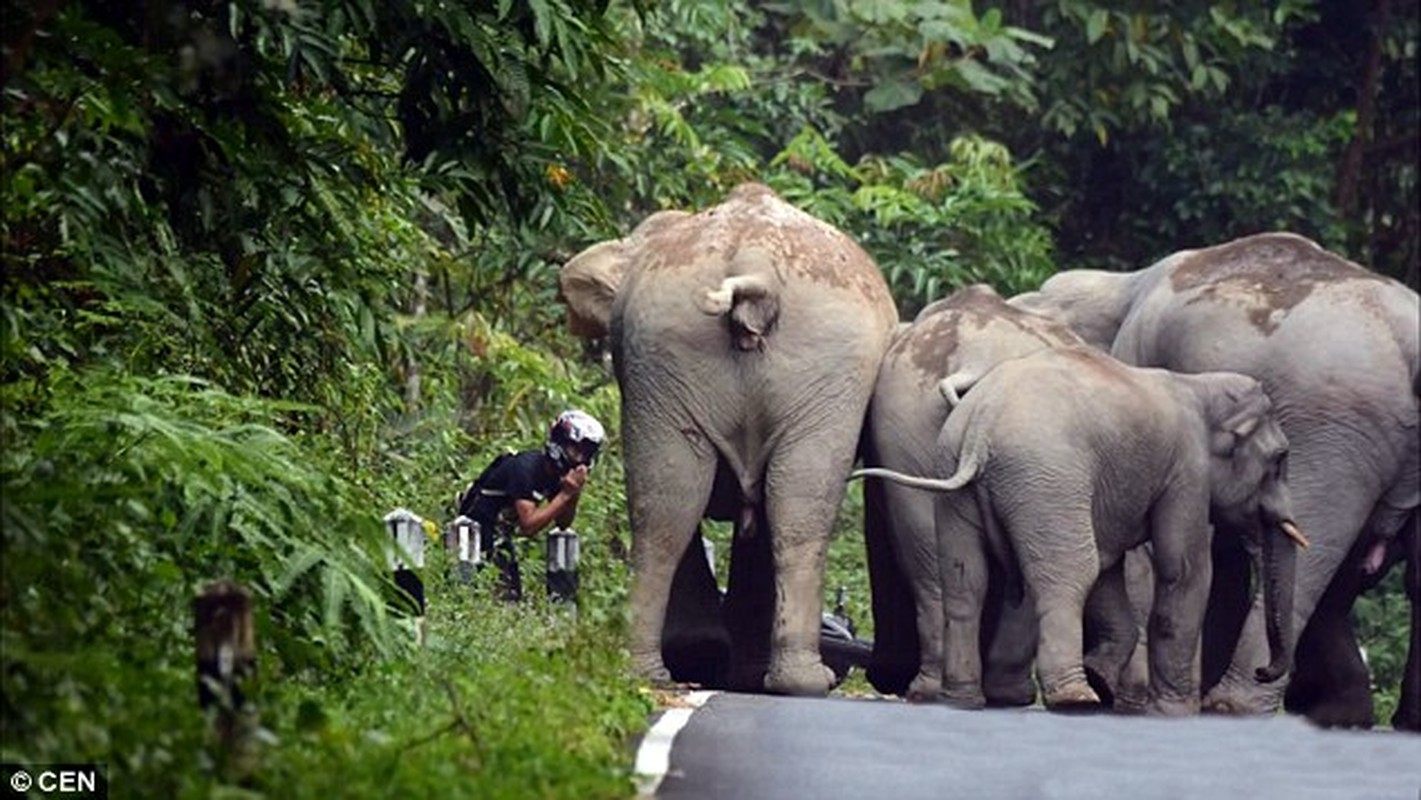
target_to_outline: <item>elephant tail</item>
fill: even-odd
[[[698,308],[707,315],[716,316],[728,315],[732,339],[738,349],[745,351],[763,350],[765,339],[777,323],[779,315],[779,297],[774,285],[767,275],[755,273],[725,277],[717,288],[703,287],[696,294],[695,301]]]
[[[853,471],[849,476],[850,480],[869,477],[883,478],[909,487],[941,492],[958,490],[970,483],[978,474],[980,463],[969,455],[959,467],[956,473],[947,479],[929,478],[909,475],[886,468],[870,467]]]

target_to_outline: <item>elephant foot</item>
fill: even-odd
[[[1099,709],[1101,705],[1100,696],[1084,681],[1067,683],[1055,688],[1046,691],[1044,699],[1045,707],[1054,712],[1089,712]]]
[[[1421,732],[1421,689],[1417,677],[1421,675],[1421,670],[1417,670],[1414,655],[1417,650],[1413,647],[1413,657],[1409,658],[1406,666],[1408,677],[1403,680],[1398,705],[1391,720],[1392,727],[1399,731]]]
[[[1139,715],[1148,713],[1149,695],[1148,686],[1122,683],[1114,698],[1112,709],[1115,713],[1129,715]]]
[[[976,710],[986,708],[986,698],[979,685],[946,685],[938,695],[938,701],[955,708],[966,710]]]
[[[1320,703],[1307,710],[1306,718],[1315,725],[1325,728],[1354,729],[1371,729],[1375,724],[1375,714],[1369,702],[1364,709],[1352,704]]]
[[[677,684],[670,671],[663,662],[658,651],[650,654],[634,655],[633,664],[636,674],[657,688],[670,688]]]
[[[905,696],[911,683],[917,672],[917,665],[903,660],[876,659],[865,669],[865,676],[870,685],[881,694]]]
[[[835,676],[832,670],[819,661],[793,665],[774,665],[765,676],[763,682],[764,690],[776,694],[803,696],[825,696],[835,683]]]
[[[984,681],[983,688],[987,706],[1000,708],[1009,707],[1024,707],[1032,705],[1036,699],[1036,687],[1028,674],[1025,678],[1007,680],[1003,679],[993,680],[989,679]]]
[[[1407,731],[1421,733],[1421,711],[1415,708],[1407,708],[1399,707],[1391,720],[1392,727],[1398,731]]]
[[[1177,697],[1161,697],[1157,696],[1150,699],[1144,710],[1148,715],[1155,716],[1176,717],[1197,715],[1200,711],[1200,702],[1197,696]]]
[[[981,710],[986,708],[986,699],[979,695],[975,696],[949,695],[949,693],[944,692],[935,700],[956,709],[969,710]]]
[[[1201,704],[1202,713],[1237,716],[1272,714],[1277,708],[1276,703],[1270,705],[1265,698],[1260,697],[1257,692],[1248,691],[1235,685],[1220,683],[1206,695]]]
[[[920,673],[911,681],[903,697],[910,703],[933,703],[939,701],[942,690],[942,684],[940,679],[934,676],[926,676]]]
[[[1312,723],[1324,728],[1367,729],[1374,727],[1376,720],[1373,702],[1369,692],[1343,691],[1320,696],[1318,692],[1307,698],[1307,703],[1293,703],[1284,705],[1287,711],[1304,715]]]

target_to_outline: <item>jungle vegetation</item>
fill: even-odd
[[[1097,0],[776,0],[472,0],[147,0],[4,0],[0,358],[0,524],[0,754],[6,762],[105,761],[115,796],[343,796],[622,797],[630,794],[628,744],[655,701],[624,669],[628,539],[616,428],[618,398],[603,349],[570,337],[556,294],[557,267],[588,243],[624,234],[651,211],[711,205],[738,182],[755,179],[858,238],[884,268],[904,317],[960,285],[983,280],[1008,295],[1072,266],[1136,269],[1170,252],[1268,229],[1289,229],[1416,288],[1418,281],[1418,12],[1415,0],[1181,0],[1143,4]],[[429,558],[429,640],[418,648],[383,561],[381,516],[395,507],[413,508],[435,530],[450,517],[453,494],[497,451],[536,445],[553,413],[575,404],[611,423],[611,441],[578,517],[584,541],[582,606],[575,616],[538,599],[510,610],[445,579],[445,556]],[[262,716],[258,763],[234,766],[216,750],[195,700],[191,607],[194,592],[213,578],[235,578],[255,593],[259,661],[250,692]],[[1395,577],[1356,609],[1384,716],[1405,658],[1406,603]],[[851,614],[869,620],[855,497],[849,498],[831,560],[828,591],[845,585]]]

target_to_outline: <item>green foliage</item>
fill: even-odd
[[[974,70],[990,59],[995,68],[1018,77],[1031,57],[1010,41],[1032,37],[1003,25],[997,12],[978,19],[965,4],[925,4],[879,9],[782,4],[758,12],[735,4],[667,3],[659,20],[640,26],[642,57],[632,60],[626,73],[628,105],[613,95],[606,113],[627,123],[600,168],[581,177],[591,189],[632,210],[614,230],[626,230],[647,213],[665,207],[701,208],[719,201],[734,184],[751,179],[768,183],[791,201],[853,235],[881,264],[905,315],[962,284],[988,280],[1009,293],[1033,286],[1050,271],[1050,234],[1030,218],[1035,210],[1008,150],[970,132],[952,137],[931,162],[919,154],[895,149],[854,152],[859,137],[840,106],[869,114],[874,101],[855,90],[853,104],[846,106],[844,88],[823,72],[824,61],[872,49],[877,66],[892,62],[884,48],[871,48],[853,34],[868,16],[886,14],[899,27],[871,27],[872,35],[900,39],[903,53],[928,45],[937,66],[918,77],[932,89],[954,91],[942,71]],[[918,25],[937,38],[925,45],[912,38]],[[990,97],[994,92],[968,86],[961,90]]]
[[[969,2],[902,2],[853,3],[843,2],[784,4],[780,7],[803,14],[794,27],[797,38],[815,43],[821,53],[834,51],[849,64],[850,75],[871,85],[862,98],[864,110],[875,115],[919,104],[925,93],[944,89],[998,98],[1029,109],[1036,105],[1029,69],[1035,63],[1032,48],[1051,47],[1051,39],[1024,29],[1004,24],[1001,11],[994,8],[978,16]]]
[[[900,317],[909,318],[928,303],[963,285],[985,281],[1008,295],[1034,288],[1051,273],[1049,233],[1030,219],[1036,206],[1023,194],[1010,154],[999,144],[976,137],[959,137],[952,142],[948,162],[925,168],[911,156],[866,157],[855,167],[848,166],[820,135],[806,129],[772,161],[768,181],[790,201],[851,233],[877,259],[900,305]]]
[[[1032,194],[1054,226],[1061,264],[1134,270],[1173,250],[1219,242],[1273,227],[1311,235],[1344,255],[1416,286],[1420,224],[1414,167],[1417,118],[1416,41],[1421,23],[1414,14],[1381,15],[1382,5],[1324,0],[1281,0],[1269,3],[1171,3],[1139,8],[1129,4],[1072,0],[1002,5],[1012,22],[1050,36],[1057,46],[1041,54],[1035,76],[1044,111],[1038,120],[1005,113],[992,129],[1013,151],[1039,165]]]
[[[1059,50],[1048,59],[1050,72],[1040,74],[1050,85],[1075,87],[1073,91],[1050,91],[1053,99],[1042,116],[1043,125],[1071,137],[1081,130],[1093,134],[1101,145],[1107,145],[1113,132],[1141,127],[1168,128],[1175,113],[1188,97],[1210,102],[1224,96],[1238,73],[1268,58],[1286,24],[1315,16],[1311,2],[1282,2],[1271,8],[1264,4],[1209,6],[1206,12],[1187,3],[1146,10],[1115,8],[1116,4],[1071,0],[1053,4],[1041,4],[1041,25],[1058,32]]]
[[[1140,153],[1142,183],[1155,189],[1136,198],[1139,230],[1132,232],[1143,241],[1195,242],[1199,245],[1227,240],[1232,231],[1286,230],[1308,236],[1334,251],[1346,251],[1348,227],[1335,216],[1331,198],[1332,184],[1329,173],[1332,155],[1352,137],[1356,116],[1346,111],[1329,120],[1271,107],[1261,113],[1232,115],[1207,126],[1200,124],[1179,125],[1168,139],[1127,144],[1126,150],[1134,154],[1136,146],[1160,153]],[[1166,199],[1168,206],[1156,205]]]
[[[482,582],[476,590],[428,575],[430,605],[427,646],[411,660],[379,665],[336,689],[313,680],[268,686],[264,702],[278,711],[262,719],[275,735],[254,788],[284,797],[375,797],[447,794],[484,798],[558,797],[577,798],[619,798],[631,795],[630,764],[623,751],[653,708],[649,694],[637,691],[616,625],[591,621],[535,599],[515,608],[491,601]]]
[[[554,2],[440,10],[420,4],[358,4],[294,13],[277,4],[237,3],[142,15],[91,3],[5,15],[33,36],[8,53],[4,114],[3,327],[3,564],[4,752],[11,761],[109,761],[122,781],[164,795],[199,793],[216,782],[201,719],[194,709],[189,609],[194,590],[216,576],[236,578],[256,591],[262,681],[341,687],[370,673],[406,669],[410,641],[391,620],[380,516],[396,505],[412,506],[436,523],[471,466],[510,442],[536,442],[554,410],[576,403],[615,420],[615,395],[601,371],[578,369],[517,334],[550,331],[556,319],[550,264],[530,251],[495,280],[477,263],[476,303],[452,307],[471,255],[500,260],[529,243],[531,229],[503,223],[530,195],[508,190],[524,176],[545,174],[520,126],[556,116],[541,105],[555,90],[550,65],[596,74],[594,7]],[[589,620],[619,622],[626,575],[611,547],[590,546]],[[497,92],[414,84],[408,79],[436,58],[495,64]],[[603,500],[591,489],[583,517],[602,526],[620,515],[619,466],[611,462]],[[622,764],[621,752],[605,746],[570,766],[580,772]],[[394,126],[389,118],[404,100],[420,125]],[[478,329],[498,344],[480,355],[467,334]],[[624,794],[625,781],[610,788],[570,796]],[[447,203],[431,193],[473,187]],[[408,44],[420,37],[441,41],[428,51]]]
[[[278,674],[352,668],[371,656],[396,651],[385,603],[393,596],[388,577],[377,570],[381,525],[367,512],[369,500],[327,475],[271,425],[301,408],[235,397],[191,379],[145,379],[94,370],[55,378],[51,406],[27,420],[5,413],[4,498],[0,506],[5,552],[3,576],[5,747],[26,760],[126,760],[134,755],[110,752],[109,725],[123,725],[126,712],[157,719],[191,702],[191,689],[156,697],[113,698],[116,686],[107,676],[138,664],[174,681],[191,660],[189,607],[195,590],[212,577],[229,577],[252,587],[263,611],[257,623]],[[154,769],[161,764],[128,762],[129,769]],[[118,684],[137,678],[120,674]]]
[[[0,184],[0,417],[4,556],[0,601],[4,709],[0,746],[7,760],[104,760],[160,796],[224,793],[202,720],[193,711],[188,608],[195,588],[221,575],[245,581],[258,595],[261,703],[270,741],[255,787],[278,796],[424,794],[626,796],[624,740],[649,707],[624,671],[628,540],[616,391],[601,344],[572,341],[556,299],[557,265],[589,243],[621,234],[661,207],[705,208],[742,180],[760,180],[856,237],[884,268],[904,316],[961,284],[985,280],[1007,294],[1033,287],[1057,264],[1137,266],[1162,253],[1273,226],[1297,230],[1416,283],[1416,19],[1396,16],[1377,30],[1376,106],[1369,118],[1356,101],[1372,34],[1363,6],[1334,0],[1155,5],[1143,10],[1105,2],[840,2],[603,4],[597,0],[506,0],[460,4],[355,0],[322,5],[235,0],[219,3],[6,3]],[[610,439],[578,511],[585,565],[578,624],[547,607],[496,608],[442,582],[443,553],[431,557],[431,642],[423,652],[409,648],[408,622],[390,614],[379,517],[401,505],[442,526],[456,491],[499,451],[538,446],[554,413],[582,406],[608,425]],[[851,488],[831,550],[825,591],[846,586],[849,613],[870,628],[856,490]],[[1393,584],[1359,608],[1380,688],[1395,680],[1404,605]],[[1357,201],[1338,200],[1338,162],[1361,141]],[[541,585],[539,553],[529,546],[528,584]]]
[[[1376,718],[1380,724],[1388,724],[1397,707],[1408,656],[1408,641],[1405,634],[1410,605],[1403,583],[1405,563],[1397,565],[1375,590],[1358,598],[1353,614],[1358,643],[1363,648],[1371,672]]]

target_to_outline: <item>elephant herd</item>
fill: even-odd
[[[635,668],[654,683],[691,682],[751,691],[822,695],[835,681],[817,649],[827,544],[849,478],[864,479],[864,529],[876,636],[867,679],[881,692],[969,708],[1035,702],[1059,709],[1102,706],[1158,714],[1299,712],[1325,725],[1373,725],[1369,678],[1349,619],[1353,599],[1401,562],[1412,610],[1409,656],[1394,727],[1421,731],[1421,555],[1417,293],[1292,234],[1268,233],[1175,254],[1132,274],[1077,270],[1058,273],[1033,292],[1005,299],[985,285],[962,288],[903,325],[877,265],[851,238],[757,184],[744,184],[708,210],[654,213],[625,238],[588,247],[562,267],[559,286],[575,333],[608,339],[622,396],[621,424],[632,540],[632,657]],[[703,518],[733,522],[730,573],[722,594],[697,544]]]

